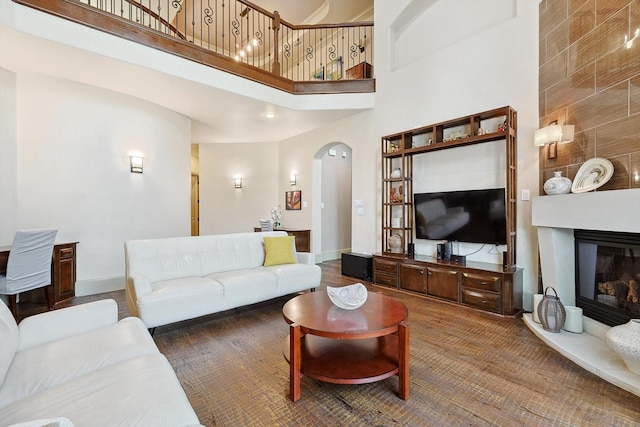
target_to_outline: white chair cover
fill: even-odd
[[[17,231],[9,254],[6,275],[0,274],[0,294],[13,295],[30,290],[51,285],[51,269],[53,249],[57,233],[57,229],[41,229],[39,230],[21,230]]]
[[[271,220],[267,219],[259,219],[261,230],[262,231],[273,231],[272,223]]]

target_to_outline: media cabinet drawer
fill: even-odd
[[[496,294],[487,292],[480,291],[470,288],[462,288],[461,296],[462,298],[461,303],[470,306],[497,313],[501,313],[501,299],[500,294]]]
[[[379,272],[384,272],[389,273],[395,275],[397,274],[397,269],[398,263],[394,261],[390,261],[374,258],[374,271]]]
[[[397,277],[394,273],[393,275],[385,273],[380,273],[376,271],[374,274],[374,283],[381,285],[397,288]]]
[[[501,288],[501,278],[497,276],[482,274],[476,274],[466,272],[462,274],[462,286],[487,291],[496,292],[500,292]]]

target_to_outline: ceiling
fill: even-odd
[[[192,119],[192,142],[197,143],[224,143],[280,141],[330,123],[373,107],[373,94],[311,95],[292,95],[167,54],[161,54],[151,49],[47,15],[39,18],[50,22],[37,28],[16,30],[0,17],[0,67],[15,71],[41,74],[91,85],[139,98],[180,113]],[[285,20],[296,24],[313,20],[317,22],[343,22],[357,19],[363,13],[371,13],[374,0],[252,0],[255,4],[267,10],[278,10]],[[6,0],[1,0],[3,7],[16,7],[16,15],[38,13]],[[265,116],[266,112],[275,113],[275,118],[268,120]],[[65,34],[74,33],[73,39],[64,39]],[[13,22],[31,22],[26,19],[17,19]]]

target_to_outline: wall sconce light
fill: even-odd
[[[242,187],[242,176],[238,175],[234,176],[234,188],[239,189],[243,188]]]
[[[297,171],[293,170],[292,170],[290,176],[290,184],[293,186],[295,186],[297,182]]]
[[[132,156],[134,155],[130,156],[130,169],[131,173],[138,173],[142,174],[143,172],[143,157],[141,156]]]
[[[534,144],[537,146],[548,146],[547,150],[547,158],[552,159],[556,158],[557,150],[557,142],[564,143],[572,142],[574,138],[574,125],[558,125],[554,123],[537,130],[534,133]]]

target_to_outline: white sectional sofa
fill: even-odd
[[[126,289],[127,302],[130,312],[141,319],[147,327],[151,328],[222,311],[302,291],[316,288],[321,282],[321,268],[315,264],[315,256],[310,253],[296,253],[293,238],[282,231],[245,233],[129,241],[125,243]],[[287,262],[268,265],[275,255],[273,248],[281,247],[287,243],[291,257]],[[265,247],[265,240],[270,244]]]
[[[29,423],[25,425],[59,425],[80,427],[123,426],[175,427],[201,425],[167,359],[160,353],[144,325],[139,319],[131,317],[118,321],[118,308],[114,300],[102,300],[86,304],[48,312],[26,318],[18,326],[6,305],[0,301],[0,426]],[[58,423],[45,421],[59,419]]]

